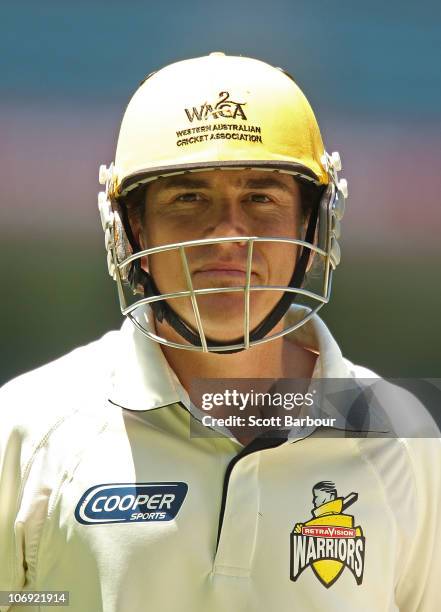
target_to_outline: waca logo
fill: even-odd
[[[186,108],[185,112],[190,122],[192,122],[195,118],[200,121],[210,118],[217,119],[220,117],[227,118],[247,120],[243,107],[246,103],[244,102],[236,102],[230,99],[230,95],[229,92],[224,91],[219,93],[219,101],[213,106],[206,102],[198,107]]]

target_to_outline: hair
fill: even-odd
[[[318,490],[323,492],[330,493],[337,497],[337,490],[334,482],[330,481],[320,481],[314,485],[313,490]]]
[[[130,222],[143,222],[145,213],[145,201],[148,184],[142,184],[130,191],[123,197],[118,200],[119,205],[126,208]]]
[[[317,186],[316,184],[300,179],[295,179],[299,187],[301,204],[302,218],[303,222],[307,221],[312,211],[319,206],[324,190],[324,186]]]

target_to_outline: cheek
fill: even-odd
[[[175,250],[159,253],[149,256],[148,260],[149,272],[152,274],[156,284],[162,293],[172,291],[172,292],[186,289],[184,273],[183,272],[180,253]]]
[[[164,214],[160,214],[156,211],[152,211],[145,217],[144,231],[147,241],[148,247],[153,247],[190,240],[197,238],[202,231],[201,216],[193,214],[192,215]]]
[[[285,206],[264,214],[258,215],[253,220],[252,228],[255,235],[264,236],[269,236],[289,238],[299,238],[299,230],[300,220],[295,208],[290,206]]]
[[[179,269],[180,260],[179,255],[176,251],[166,251],[141,258],[141,265],[144,270],[154,275],[154,280],[158,286],[158,279],[163,275],[166,270],[169,276],[174,277],[174,271]],[[143,250],[158,247],[173,242],[169,237],[169,233],[164,226],[153,217],[148,218],[146,216],[144,224],[139,234],[139,244]]]
[[[267,262],[269,273],[270,284],[287,285],[292,277],[299,247],[295,244],[291,244],[270,242],[264,247],[263,256]]]
[[[156,247],[173,242],[173,237],[176,235],[172,228],[162,222],[158,219],[153,218],[146,220],[144,234],[146,238],[146,242],[149,248]]]

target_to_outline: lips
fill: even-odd
[[[199,268],[194,271],[195,273],[206,272],[227,272],[246,273],[246,266],[240,264],[236,264],[232,262],[227,262],[223,263],[219,262],[213,262],[215,263],[206,264]]]
[[[246,276],[246,273],[242,271],[232,270],[227,270],[221,269],[223,270],[210,270],[200,271],[195,273],[199,279],[203,278],[208,279],[220,278],[224,278],[245,280]]]
[[[215,262],[201,266],[194,271],[193,274],[203,278],[219,277],[236,278],[245,279],[247,270],[246,265],[232,262]],[[251,276],[256,276],[257,272],[251,271]]]

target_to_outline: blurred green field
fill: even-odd
[[[98,232],[86,241],[76,242],[72,237],[32,239],[3,239],[2,247],[8,261],[2,258],[1,278],[6,285],[0,305],[2,345],[0,364],[0,383],[59,356],[75,347],[95,339],[110,329],[119,327],[121,321],[114,283],[107,274],[102,239]],[[378,253],[355,256],[345,248],[343,263],[335,276],[332,302],[321,311],[347,357],[388,377],[441,377],[440,334],[441,291],[439,285],[439,257],[414,254],[409,262],[402,253],[387,257]]]

